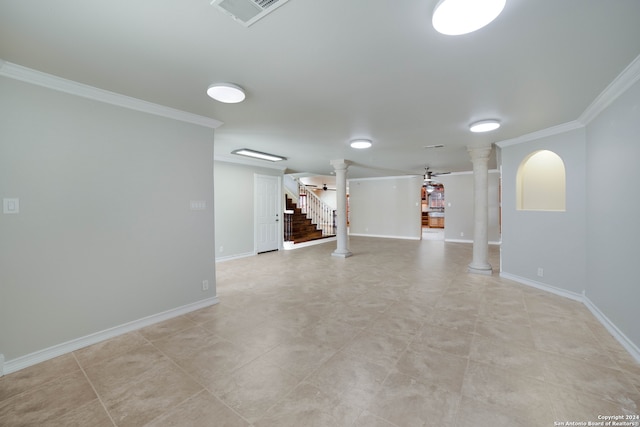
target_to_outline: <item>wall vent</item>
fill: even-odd
[[[290,0],[212,0],[210,4],[231,17],[237,22],[248,27],[257,21],[289,1]]]

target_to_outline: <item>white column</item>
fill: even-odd
[[[352,255],[348,247],[347,216],[347,196],[346,192],[347,180],[347,170],[351,162],[343,159],[330,161],[335,170],[337,210],[336,215],[337,237],[337,248],[331,255],[344,258]]]
[[[473,258],[468,267],[468,272],[472,273],[487,274],[492,274],[492,267],[488,261],[488,162],[491,151],[490,147],[467,148],[473,164],[474,192],[474,225]]]

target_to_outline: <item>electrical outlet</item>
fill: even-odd
[[[460,235],[462,237],[464,237],[464,232],[461,232]]]
[[[544,273],[543,269],[542,267],[538,267],[537,272],[537,276],[542,277],[543,277]]]
[[[202,283],[202,291],[206,291],[209,290],[209,281],[207,280],[203,280]]]
[[[220,246],[219,251],[222,252],[224,251],[224,247],[222,246]]]

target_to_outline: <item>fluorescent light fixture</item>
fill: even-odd
[[[432,20],[433,27],[439,32],[446,35],[460,35],[470,33],[484,27],[497,18],[504,8],[507,0],[440,0],[437,4],[434,10]]]
[[[249,149],[244,148],[242,149],[238,149],[231,152],[234,154],[253,158],[270,161],[274,162],[279,161],[286,160],[286,158],[281,156],[271,154],[257,151]]]
[[[207,95],[216,100],[220,102],[227,103],[237,103],[242,102],[245,98],[245,94],[244,90],[240,87],[234,84],[230,83],[217,83],[209,86],[207,90]]]
[[[364,149],[368,148],[372,146],[372,142],[370,140],[364,139],[355,139],[350,142],[350,146],[353,148],[358,149]]]
[[[484,120],[476,122],[470,125],[469,128],[471,132],[479,133],[492,131],[500,127],[500,121],[493,119],[489,120]]]

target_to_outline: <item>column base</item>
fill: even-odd
[[[488,264],[484,265],[479,265],[481,266],[469,264],[468,267],[468,273],[476,274],[491,275],[492,275],[492,269],[491,265]]]
[[[336,250],[330,255],[337,257],[346,258],[352,256],[352,252],[343,250]]]

